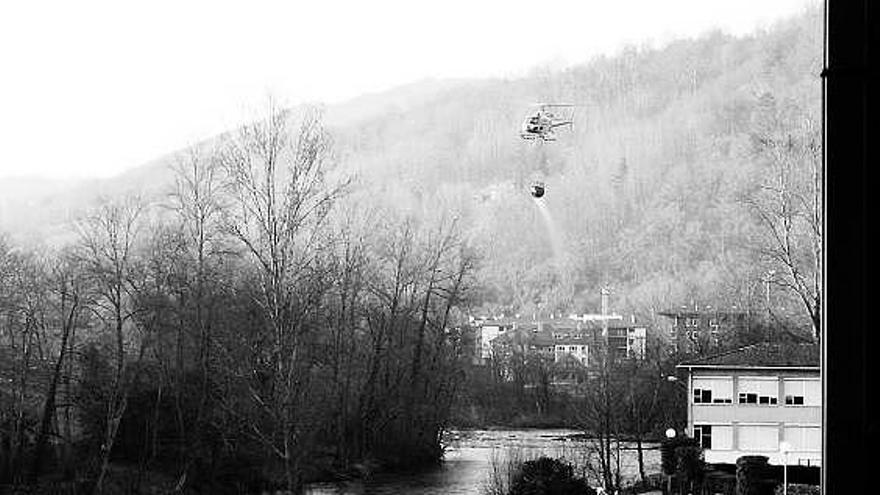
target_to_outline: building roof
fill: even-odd
[[[762,342],[722,353],[680,363],[677,367],[682,368],[782,368],[818,368],[820,363],[820,349],[818,344],[812,343],[774,343]]]
[[[552,346],[556,344],[556,340],[554,338],[551,332],[547,331],[543,331],[534,333],[531,343],[531,345],[536,346]]]
[[[530,318],[502,317],[500,318],[478,318],[473,321],[476,326],[499,326],[535,329],[539,327],[542,329],[551,329],[563,331],[590,328],[601,328],[605,325],[603,321],[597,320],[582,321],[568,317],[548,318],[542,318],[538,319]],[[621,319],[609,319],[607,322],[607,328],[642,328],[646,325],[629,322]]]
[[[627,329],[625,330],[647,328],[646,325],[635,323],[631,323],[618,320],[609,320],[607,326],[608,329]],[[590,321],[581,323],[581,329],[588,330],[586,329],[595,330],[601,330],[606,327],[602,321]]]
[[[501,345],[516,343],[521,345],[526,344],[537,347],[546,347],[560,345],[572,345],[576,344],[583,345],[589,345],[592,341],[586,336],[567,336],[556,339],[552,330],[532,331],[525,329],[518,329],[498,336],[492,341]]]
[[[482,327],[485,326],[511,326],[521,321],[516,319],[510,318],[498,318],[496,319],[482,319],[476,320],[477,325]]]
[[[657,312],[658,315],[664,316],[672,318],[678,317],[689,318],[697,318],[705,316],[744,316],[748,314],[746,311],[737,309],[702,309],[704,310],[689,308],[683,308],[681,309],[669,309]]]

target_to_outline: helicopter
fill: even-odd
[[[522,123],[520,135],[523,139],[530,140],[540,139],[544,141],[556,141],[556,135],[554,129],[563,126],[567,126],[571,127],[573,121],[570,115],[563,117],[556,115],[554,109],[559,108],[566,108],[575,106],[570,104],[549,104],[544,103],[535,105],[539,108],[535,112],[528,115]]]

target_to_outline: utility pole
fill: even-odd
[[[772,279],[775,274],[775,270],[769,270],[765,276],[765,301],[766,315],[767,335],[768,341],[771,341],[773,335],[772,328],[772,316],[770,302],[770,284]]]
[[[612,491],[612,480],[611,463],[612,457],[611,450],[612,436],[611,397],[610,391],[609,362],[611,358],[608,331],[608,296],[610,291],[607,285],[602,287],[600,291],[601,299],[602,326],[603,342],[604,347],[600,353],[602,357],[601,368],[602,414],[602,428],[604,438],[602,442],[603,446],[602,456],[604,459],[603,463],[607,465],[607,469],[603,469],[603,485],[606,491]],[[619,443],[619,438],[614,439]]]

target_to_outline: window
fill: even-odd
[[[694,425],[694,438],[698,440],[701,448],[706,449],[712,449],[712,425]]]
[[[815,426],[784,426],[784,440],[789,443],[792,451],[821,451],[821,427],[817,425]]]
[[[767,425],[741,425],[738,427],[739,439],[739,449],[745,451],[778,451],[778,446],[779,427]]]
[[[742,404],[776,405],[778,402],[778,378],[740,378],[738,390],[738,402]]]
[[[733,447],[733,427],[730,425],[714,425],[712,433],[713,438],[712,441],[712,450],[731,450]]]
[[[783,383],[784,385],[784,401],[785,405],[794,405],[817,406],[821,406],[821,384],[819,380],[813,379],[785,379]]]
[[[694,425],[694,438],[700,442],[700,446],[705,449],[718,450],[731,450],[733,447],[733,427],[730,425]]]
[[[727,404],[732,403],[732,378],[693,378],[693,404]]]

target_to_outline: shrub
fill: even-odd
[[[705,472],[705,464],[702,449],[696,440],[689,438],[686,441],[675,448],[676,474],[679,478],[688,488],[688,492],[693,492],[697,486],[702,484]]]
[[[767,479],[768,463],[768,457],[764,456],[742,456],[737,459],[736,466],[736,491],[737,495],[769,495],[773,493],[773,482]]]
[[[543,457],[523,463],[514,477],[509,495],[564,495],[585,494],[594,495],[595,491],[589,487],[585,480],[574,476],[572,466],[560,460],[546,457]]]
[[[790,495],[821,495],[821,490],[819,486],[803,484],[794,484],[790,483],[786,492]],[[775,490],[774,495],[783,495],[783,487],[780,483]]]

